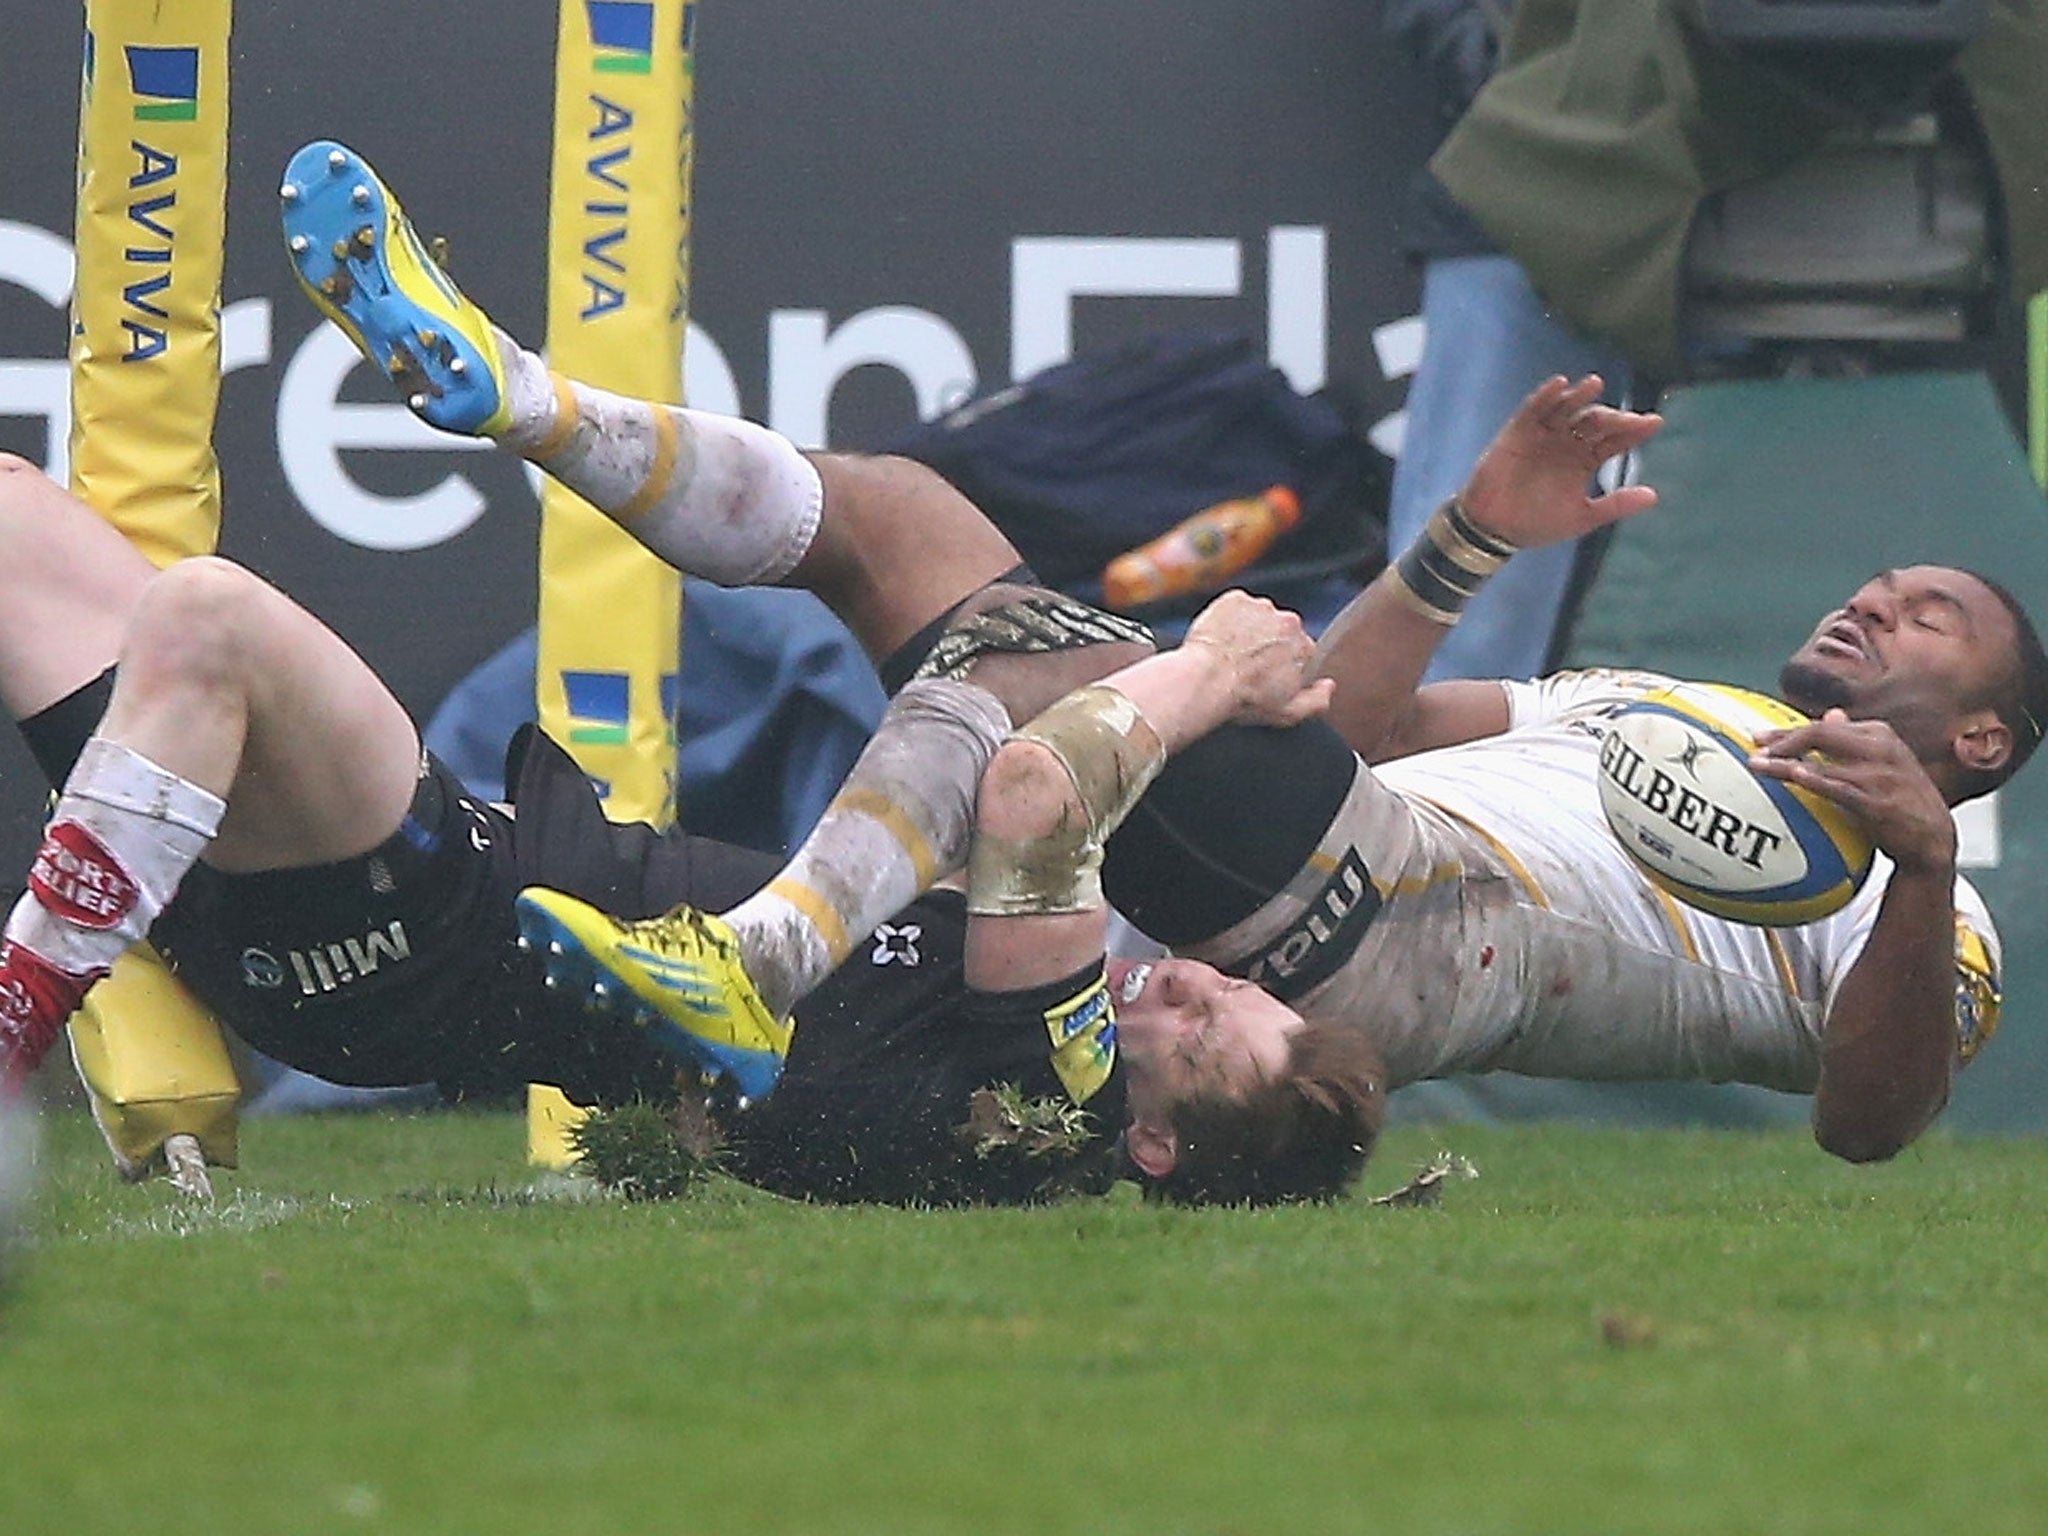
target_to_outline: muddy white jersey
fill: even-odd
[[[1646,672],[1582,671],[1505,685],[1511,722],[1501,734],[1400,759],[1361,773],[1309,866],[1288,890],[1198,952],[1211,959],[1259,953],[1252,975],[1283,986],[1291,972],[1311,984],[1291,999],[1309,1017],[1354,1019],[1372,1029],[1386,1056],[1392,1085],[1454,1073],[1493,1070],[1575,1079],[1736,1081],[1806,1092],[1818,1082],[1821,1024],[1871,931],[1890,866],[1881,856],[1861,892],[1835,916],[1799,927],[1769,928],[1733,923],[1683,905],[1651,884],[1627,857],[1605,823],[1596,792],[1598,753],[1605,722],[1627,704],[1675,680]],[[1980,896],[1957,880],[1958,1050],[1966,1060],[1996,1025],[1998,938]]]

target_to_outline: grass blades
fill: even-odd
[[[2036,1445],[2048,1391],[2048,1143],[1935,1138],[1891,1167],[1851,1170],[1796,1135],[1471,1128],[1395,1132],[1368,1175],[1367,1192],[1388,1191],[1445,1148],[1477,1166],[1433,1207],[1179,1212],[1118,1196],[1037,1210],[945,1213],[797,1207],[716,1179],[677,1202],[627,1202],[523,1168],[514,1116],[330,1117],[248,1123],[242,1172],[217,1173],[213,1207],[114,1180],[88,1122],[68,1113],[50,1123],[39,1237],[23,1281],[0,1307],[0,1533],[507,1532],[1271,1533],[2035,1532],[2048,1505],[2048,1462]]]

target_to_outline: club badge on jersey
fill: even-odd
[[[2002,999],[1997,965],[1983,937],[1958,913],[1956,920],[1956,988],[1955,1001],[1958,1060],[1969,1062],[1998,1029]]]
[[[1044,1016],[1051,1046],[1051,1064],[1074,1104],[1084,1105],[1108,1082],[1116,1061],[1115,1011],[1105,972],[1099,972],[1079,993],[1045,1011]]]

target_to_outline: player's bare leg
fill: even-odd
[[[87,990],[149,927],[199,857],[234,872],[318,865],[366,852],[394,832],[410,803],[418,771],[418,742],[409,718],[360,659],[320,623],[245,569],[208,557],[181,562],[146,582],[129,615],[112,702],[65,782],[23,895],[8,919],[0,967],[0,1060],[8,1077],[24,1076],[48,1049]]]
[[[17,721],[37,713],[92,681],[115,661],[131,614],[157,570],[113,526],[23,458],[0,453],[0,699]]]
[[[157,572],[114,528],[24,459],[0,454],[0,695],[17,720],[38,714],[87,687],[115,661],[128,621]],[[84,989],[38,971],[31,962],[18,972],[0,946],[0,1092],[19,1084],[53,1043]]]

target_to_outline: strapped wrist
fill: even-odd
[[[1414,542],[1390,567],[1399,593],[1420,615],[1446,628],[1456,624],[1470,601],[1490,577],[1503,567],[1518,547],[1479,526],[1456,495],[1438,507]]]

